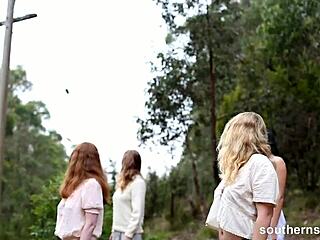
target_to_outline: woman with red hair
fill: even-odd
[[[63,182],[60,189],[61,200],[57,208],[57,220],[56,224],[55,235],[64,240],[93,240],[99,238],[102,232],[104,203],[109,201],[110,192],[106,177],[103,172],[98,151],[96,147],[90,143],[84,142],[76,147],[72,153],[70,158]]]

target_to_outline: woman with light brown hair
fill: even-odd
[[[245,112],[237,115],[230,120],[226,125],[221,136],[218,146],[218,163],[221,173],[220,177],[222,181],[215,190],[214,195],[214,201],[210,210],[207,221],[208,225],[218,230],[220,240],[240,240],[244,239],[263,240],[267,239],[266,229],[270,226],[274,206],[276,205],[279,189],[277,175],[272,163],[269,158],[271,155],[270,147],[268,143],[266,126],[262,118],[259,114],[252,112]]]
[[[109,239],[112,240],[141,240],[143,231],[142,224],[143,226],[145,204],[146,184],[140,172],[141,168],[141,158],[139,153],[134,150],[129,150],[124,153],[122,161],[122,168],[117,181],[116,190],[113,196],[113,217],[112,232]]]
[[[64,240],[74,240],[78,239],[83,240],[93,240],[99,238],[102,232],[104,203],[109,202],[110,190],[105,176],[102,169],[99,154],[97,148],[91,143],[84,142],[76,147],[72,153],[70,158],[63,182],[60,188],[60,194],[62,199],[57,208],[57,220],[56,224],[55,235]]]

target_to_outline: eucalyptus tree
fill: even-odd
[[[219,183],[219,173],[216,158],[216,144],[217,140],[216,131],[217,112],[216,105],[220,103],[224,94],[229,92],[235,83],[235,67],[240,55],[240,42],[241,28],[240,24],[241,14],[241,7],[237,1],[225,0],[209,2],[199,1],[178,1],[158,0],[157,2],[163,9],[163,18],[166,22],[170,32],[167,37],[167,50],[158,54],[158,62],[152,64],[152,69],[155,77],[150,81],[147,91],[149,98],[145,105],[148,111],[148,116],[144,119],[137,119],[140,126],[138,134],[142,143],[152,140],[158,139],[161,144],[170,146],[172,142],[178,139],[184,142],[184,156],[191,161],[194,187],[198,206],[204,210],[199,212],[205,213],[204,199],[200,184],[202,181],[197,168],[201,161],[211,162],[211,172],[207,181]],[[208,171],[209,164],[205,164],[204,171]],[[200,141],[204,144],[199,145]]]
[[[63,171],[65,164],[65,160],[66,156],[64,148],[61,142],[62,137],[56,131],[47,131],[43,125],[43,119],[49,118],[49,113],[44,104],[39,101],[33,101],[25,103],[18,97],[18,92],[30,90],[32,84],[27,80],[25,71],[20,67],[12,71],[9,88],[8,101],[8,109],[6,131],[6,138],[4,167],[3,186],[2,213],[1,219],[0,234],[0,239],[18,239],[28,237],[29,227],[33,220],[30,213],[31,207],[31,195],[39,192],[42,186],[48,182],[50,178]]]
[[[320,135],[318,118],[320,106],[320,24],[320,2],[316,0],[305,1],[301,0],[270,0],[264,1],[256,0],[251,2],[250,8],[246,14],[246,20],[248,36],[243,43],[243,54],[238,73],[239,80],[232,93],[225,96],[221,109],[221,113],[249,110],[260,112],[266,120],[269,128],[273,128],[277,134],[277,138],[281,155],[285,158],[290,172],[289,178],[297,181],[287,181],[290,187],[294,182],[298,182],[301,189],[313,191],[318,187],[320,176],[318,169],[320,165],[319,150]]]

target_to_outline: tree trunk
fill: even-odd
[[[196,160],[193,156],[192,151],[189,140],[189,137],[187,133],[186,139],[185,141],[187,150],[189,153],[191,161],[192,168],[193,180],[194,185],[196,194],[196,207],[200,213],[202,218],[204,218],[206,214],[206,205],[205,203],[203,194],[201,192],[200,188],[200,184],[198,172],[197,167]]]
[[[211,30],[210,13],[209,6],[207,6],[207,22],[208,40],[209,62],[210,78],[210,82],[211,104],[210,112],[211,126],[211,138],[212,160],[212,165],[213,177],[217,186],[220,181],[217,161],[216,142],[217,144],[216,135],[216,99],[215,101],[216,95],[216,81],[217,81],[215,68],[214,64],[214,60],[213,53],[211,35],[212,37]]]
[[[171,192],[170,207],[170,220],[173,220],[175,216],[175,196],[174,192]]]
[[[195,159],[193,158],[195,157],[191,157],[192,167],[193,176],[195,189],[197,197],[197,205],[200,211],[201,217],[204,218],[206,214],[206,205],[205,203],[203,194],[201,193],[199,181],[198,172]]]
[[[211,141],[212,155],[213,175],[216,184],[218,184],[220,180],[219,176],[219,172],[217,158],[216,145],[217,147],[216,132],[216,116],[215,111],[216,107],[215,100],[216,78],[215,67],[214,69],[212,51],[210,48],[209,52],[209,56],[210,60],[209,59],[210,65],[210,80],[211,100],[211,107],[210,111],[211,121]]]
[[[198,217],[199,211],[199,207],[197,207],[197,204],[195,204],[192,198],[192,197],[189,196],[188,199],[191,209],[193,219],[194,218]]]

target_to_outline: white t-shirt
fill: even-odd
[[[276,205],[276,201],[278,197],[279,191],[278,180],[276,172],[270,160],[265,156],[261,154],[253,154],[248,161],[239,171],[234,183],[228,186],[224,187],[224,182],[222,181],[215,190],[215,196],[221,193],[223,188],[223,193],[221,197],[220,209],[218,211],[218,216],[219,228],[241,237],[251,239],[253,232],[253,226],[257,216],[257,211],[255,206],[255,202],[270,203]]]
[[[143,233],[143,228],[142,228],[144,217],[145,204],[146,184],[144,180],[140,175],[136,175],[133,181],[129,183],[123,191],[119,188],[116,190],[113,196],[113,220],[112,231],[124,232],[127,237],[132,238],[135,233]]]
[[[98,214],[97,224],[93,232],[93,234],[96,238],[100,237],[102,232],[103,218],[103,195],[101,186],[95,178],[90,178],[82,182],[67,199],[62,199],[58,205],[57,210],[57,219],[55,231],[55,235],[62,239],[69,237],[80,237],[82,229],[85,223],[85,212],[88,212]]]

